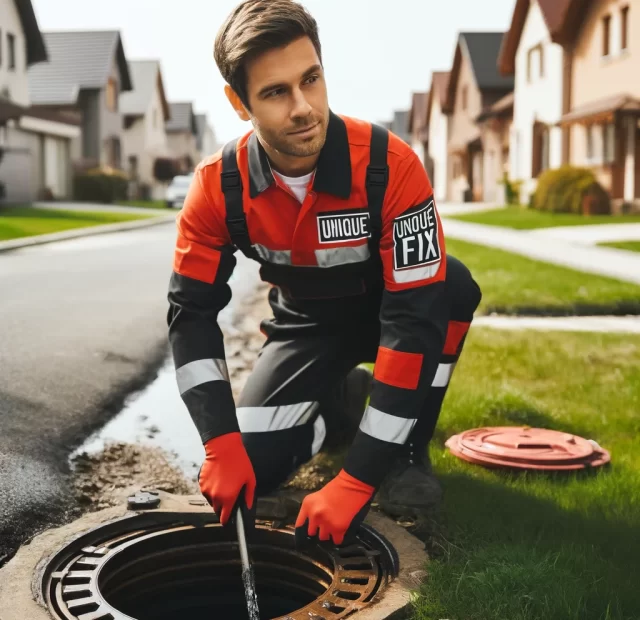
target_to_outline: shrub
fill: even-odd
[[[588,169],[570,166],[563,166],[557,169],[547,170],[540,175],[532,203],[533,208],[544,211],[584,214],[607,214],[611,212],[610,196],[597,180],[592,171]]]
[[[155,179],[160,182],[167,183],[171,181],[177,175],[177,166],[175,161],[170,158],[158,158],[154,160],[153,174]]]
[[[73,191],[75,200],[105,203],[112,203],[116,201],[127,199],[128,189],[128,178],[126,174],[121,171],[110,168],[93,168],[84,173],[75,174]]]
[[[520,205],[520,192],[522,184],[522,180],[510,180],[507,173],[505,171],[504,173],[502,181],[505,187],[505,197],[507,204],[512,205]]]

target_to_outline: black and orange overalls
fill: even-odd
[[[392,133],[369,123],[331,113],[325,142],[307,196],[302,204],[274,178],[266,153],[253,131],[223,149],[199,164],[178,221],[178,235],[169,294],[169,333],[180,392],[204,443],[214,437],[239,430],[256,474],[258,493],[270,492],[321,448],[327,429],[325,398],[360,362],[376,362],[370,400],[343,467],[353,477],[377,488],[401,450],[425,446],[432,435],[446,390],[481,294],[465,265],[445,253],[444,235],[429,180],[421,162],[409,146]],[[260,324],[266,340],[236,406],[233,399],[226,366],[223,338],[216,316],[230,301],[229,279],[236,263],[234,254],[238,249],[260,264],[261,278],[273,285],[268,296],[274,317]]]

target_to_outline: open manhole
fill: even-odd
[[[183,618],[190,620],[247,618],[238,545],[232,528],[222,528],[210,509],[199,512],[158,511],[148,497],[142,496],[140,504],[149,503],[149,509],[94,529],[65,546],[51,557],[42,574],[41,593],[51,615],[58,620],[165,620]],[[260,502],[255,534],[249,545],[254,568],[261,618],[288,620],[335,620],[346,617],[366,606],[398,572],[398,558],[390,542],[370,526],[364,524],[354,545],[344,548],[314,546],[302,553],[295,548],[293,519],[283,515],[281,503],[274,512],[272,504]]]

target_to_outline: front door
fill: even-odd
[[[635,173],[634,194],[635,198],[640,198],[640,126],[636,122],[635,135],[635,152],[634,156],[635,162]]]

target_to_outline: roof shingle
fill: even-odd
[[[465,43],[478,87],[482,90],[488,89],[505,90],[513,89],[514,83],[513,76],[504,76],[499,73],[497,61],[505,32],[468,32],[460,34],[460,41]]]
[[[165,130],[168,132],[174,132],[189,131],[196,135],[197,135],[197,129],[195,116],[193,110],[193,106],[191,102],[181,102],[177,103],[170,103],[171,120],[167,121],[165,125]]]

